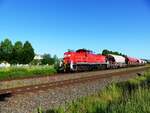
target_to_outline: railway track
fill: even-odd
[[[51,88],[61,87],[66,85],[70,85],[80,83],[89,82],[94,80],[98,80],[102,79],[107,78],[118,76],[125,76],[129,74],[133,74],[140,73],[148,69],[150,67],[144,67],[146,68],[137,69],[126,71],[116,72],[104,74],[103,72],[103,74],[99,74],[92,76],[78,78],[66,80],[51,82],[52,83],[47,83],[35,85],[21,87],[6,89],[0,90],[0,99],[4,99],[3,98],[12,96],[17,94],[21,94],[29,92],[35,92],[41,90],[43,91]]]

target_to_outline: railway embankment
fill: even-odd
[[[43,84],[47,83],[60,81],[79,78],[90,76],[100,75],[100,76],[102,75],[114,73],[121,72],[125,72],[137,70],[143,69],[144,70],[150,67],[148,66],[141,66],[139,67],[123,68],[115,70],[106,70],[96,71],[88,72],[74,73],[60,74],[56,74],[48,76],[37,76],[26,78],[21,78],[8,80],[4,80],[0,81],[0,90],[5,89],[20,87],[28,86],[33,85]]]
[[[95,94],[99,92],[99,91],[103,89],[110,84],[114,82],[119,82],[126,81],[130,79],[140,75],[141,74],[137,75],[137,73],[137,71],[135,71],[131,73],[124,73],[124,76],[111,76],[107,78],[103,78],[95,80],[88,81],[75,84],[65,85],[61,87],[57,87],[48,89],[46,91],[40,90],[36,92],[27,92],[23,94],[21,94],[15,95],[10,98],[6,98],[5,101],[0,101],[0,107],[1,113],[29,113],[34,112],[32,113],[37,113],[37,108],[40,107],[44,110],[47,110],[57,108],[61,106],[63,106],[67,103],[82,97]],[[138,73],[140,73],[142,74],[144,70],[140,70]],[[129,68],[129,70],[127,68],[126,72],[129,72],[130,69],[131,71],[131,68]],[[118,70],[108,70],[111,71],[120,71]],[[135,67],[138,68],[143,68],[141,67]],[[97,73],[95,72],[90,72],[93,73]],[[76,73],[74,74],[78,74],[80,73]],[[105,73],[105,71],[102,72]],[[89,75],[89,74],[90,73],[86,74]],[[84,77],[86,75],[85,73]]]

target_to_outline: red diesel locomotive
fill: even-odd
[[[80,71],[84,70],[84,71],[96,69],[102,69],[106,68],[107,64],[106,66],[106,56],[101,55],[97,55],[95,54],[91,51],[83,49],[80,49],[75,52],[65,52],[64,54],[63,63],[64,71]]]

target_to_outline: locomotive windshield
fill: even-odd
[[[79,49],[75,51],[77,52],[81,52],[90,53],[94,53],[90,50],[83,49]]]

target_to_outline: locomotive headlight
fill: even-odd
[[[70,55],[69,53],[68,57],[72,56]]]
[[[64,57],[70,57],[71,55],[70,54],[66,55],[68,54],[64,55]]]

